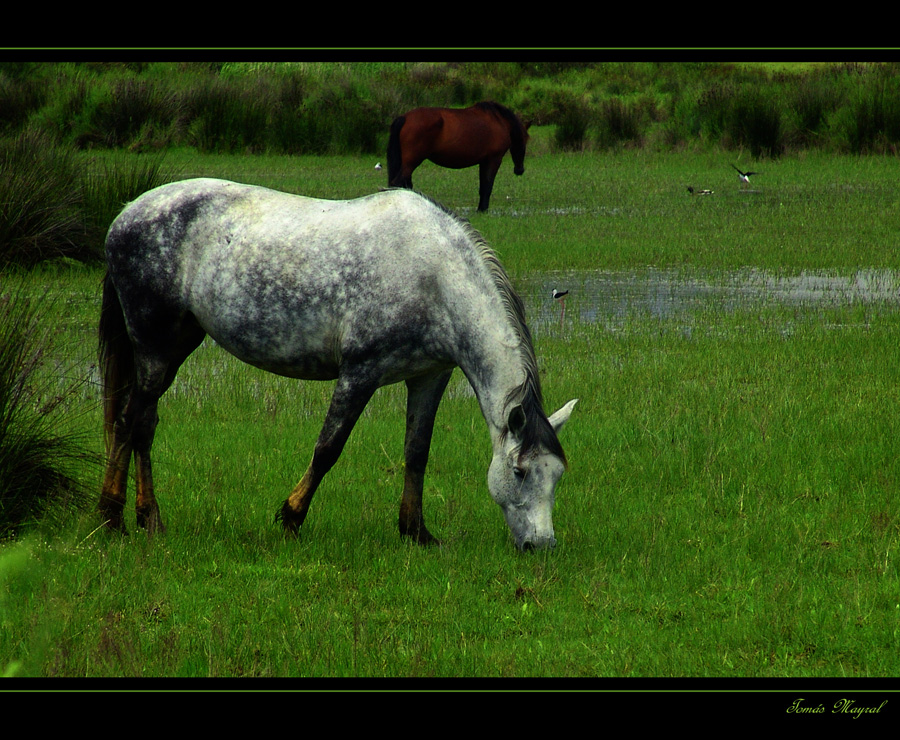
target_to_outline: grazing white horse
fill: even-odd
[[[520,550],[555,545],[552,516],[555,488],[567,462],[556,433],[569,418],[575,399],[548,418],[543,409],[536,360],[521,301],[491,249],[468,223],[415,192],[399,188],[347,201],[318,200],[216,179],[195,179],[165,185],[148,192],[127,206],[110,227],[106,243],[107,275],[104,283],[100,335],[108,461],[99,506],[109,526],[122,530],[128,472],[132,454],[135,462],[137,522],[151,532],[164,529],[153,489],[150,458],[159,401],[181,365],[207,334],[240,360],[280,375],[313,380],[338,379],[309,467],[278,514],[288,531],[299,530],[317,487],[338,458],[357,419],[378,387],[405,380],[408,390],[404,485],[399,516],[399,532],[424,544],[436,542],[425,526],[422,508],[423,482],[437,408],[454,367],[459,366],[475,390],[494,448],[487,481]]]

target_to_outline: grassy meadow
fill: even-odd
[[[558,487],[554,521],[559,545],[552,552],[518,553],[485,484],[491,446],[476,400],[457,371],[439,412],[425,492],[426,518],[446,546],[428,550],[399,540],[396,523],[403,473],[404,388],[381,389],[357,425],[341,459],[319,489],[299,539],[285,538],[273,517],[308,462],[330,395],[331,383],[293,382],[242,365],[208,341],[194,354],[161,404],[153,469],[167,534],[150,540],[133,528],[129,538],[107,534],[90,511],[0,545],[0,671],[19,677],[891,677],[900,669],[900,428],[900,315],[894,286],[891,301],[771,302],[659,312],[634,306],[600,315],[573,276],[589,271],[642,277],[651,266],[690,279],[716,281],[746,267],[785,277],[810,272],[850,277],[867,268],[889,276],[900,268],[896,158],[812,154],[758,162],[721,153],[551,153],[538,132],[520,179],[503,163],[488,214],[477,214],[477,173],[424,166],[413,175],[416,186],[469,218],[495,247],[524,294],[533,323],[548,412],[576,396],[581,399],[561,437],[571,465]],[[49,298],[56,347],[47,373],[89,379],[71,399],[69,422],[99,454],[101,433],[94,351],[101,271],[95,267],[55,265],[1,278]],[[174,178],[209,174],[327,198],[356,197],[385,185],[373,156],[292,157],[196,155],[175,151],[165,161]],[[568,287],[573,288],[563,323],[547,287]],[[730,163],[760,171],[749,188],[740,185]],[[687,185],[715,190],[712,196],[689,195]]]

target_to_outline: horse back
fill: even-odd
[[[149,192],[127,207],[111,227],[107,242],[107,263],[133,334],[150,334],[188,314],[219,344],[245,362],[285,375],[315,379],[332,378],[347,358],[406,357],[390,380],[434,363],[453,363],[445,341],[454,331],[447,309],[449,284],[446,275],[468,274],[480,260],[465,245],[464,231],[451,216],[424,197],[406,190],[392,190],[349,201],[319,200],[221,181],[199,180],[171,184]],[[473,281],[465,278],[457,283],[468,287]]]
[[[427,109],[428,113],[421,116],[427,123],[427,134],[421,136],[417,146],[429,149],[424,157],[440,166],[456,169],[472,166],[490,158],[501,157],[510,147],[509,125],[492,111],[477,105],[466,109],[439,108]]]

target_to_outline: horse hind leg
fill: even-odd
[[[104,280],[99,328],[99,364],[102,376],[104,422],[107,453],[107,464],[98,505],[98,509],[108,528],[125,532],[124,517],[128,472],[133,449],[130,428],[125,422],[124,411],[134,387],[134,355],[131,341],[127,333],[123,311],[111,279],[108,274]]]
[[[130,433],[122,416],[114,422],[114,427],[109,433],[106,470],[102,486],[98,509],[107,527],[125,533],[124,512],[126,497],[128,471],[133,450]]]
[[[157,409],[159,396],[155,394],[137,393],[130,411],[132,415],[133,443],[135,468],[136,495],[135,508],[137,525],[151,534],[165,531],[157,501],[155,497],[151,461],[151,450],[156,428],[159,420]]]
[[[136,374],[136,390],[126,411],[130,416],[135,467],[136,489],[135,507],[137,524],[151,534],[165,530],[155,495],[151,461],[151,450],[158,421],[158,401],[174,381],[177,371],[186,359],[199,345],[205,336],[205,332],[190,313],[181,318],[171,335],[172,341],[165,350],[137,356],[139,362]]]
[[[179,368],[187,357],[203,340],[205,332],[191,315],[187,315],[174,325],[172,332],[162,332],[156,327],[153,334],[160,339],[153,346],[165,344],[165,349],[148,347],[139,343],[133,353],[133,371],[129,390],[120,403],[121,411],[114,420],[100,508],[110,527],[125,531],[123,516],[129,460],[134,455],[136,496],[135,505],[137,525],[151,534],[165,531],[155,495],[151,462],[151,451],[158,421],[158,403],[160,398],[171,385]],[[160,340],[164,336],[169,339],[165,343]]]
[[[153,483],[150,462],[150,451],[156,426],[158,422],[157,405],[159,394],[145,390],[142,383],[135,382],[114,422],[108,445],[107,467],[101,494],[99,509],[108,527],[125,533],[124,510],[126,498],[128,472],[132,454],[135,461],[136,507],[138,525],[153,533],[164,529],[153,492]]]
[[[429,531],[425,524],[422,503],[425,471],[428,460],[436,413],[441,399],[453,371],[447,371],[434,376],[407,380],[408,389],[406,432],[404,448],[405,462],[404,484],[399,515],[399,529],[401,536],[409,537],[422,545],[441,544]]]

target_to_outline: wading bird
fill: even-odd
[[[758,173],[752,171],[744,172],[740,170],[732,164],[731,166],[738,172],[739,178],[743,183],[749,184],[750,180],[749,181],[750,176]]]
[[[561,291],[556,290],[558,289],[553,289],[552,293],[552,297],[557,301],[558,301],[561,307],[560,325],[562,329],[564,321],[565,313],[565,296],[569,294],[569,290]]]

